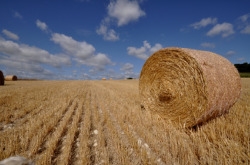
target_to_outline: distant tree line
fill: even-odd
[[[250,72],[250,63],[245,63],[241,64],[234,64],[237,69],[240,73]]]

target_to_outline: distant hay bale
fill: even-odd
[[[5,78],[6,81],[17,81],[17,76],[15,75],[6,75]]]
[[[35,165],[34,161],[33,163],[32,161],[20,156],[14,156],[7,158],[1,161],[0,160],[0,165]]]
[[[102,80],[106,80],[106,78],[102,78]]]
[[[142,107],[154,114],[160,115],[163,119],[171,121],[174,125],[178,126],[191,127],[200,124],[202,124],[211,119],[221,115],[227,113],[230,107],[236,102],[240,95],[241,89],[241,82],[239,74],[236,68],[228,60],[223,57],[211,52],[184,48],[166,48],[156,52],[148,58],[143,67],[140,76],[139,85],[139,89]]]
[[[2,71],[0,69],[0,85],[4,85],[4,76]]]

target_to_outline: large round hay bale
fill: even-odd
[[[17,81],[17,76],[15,75],[6,75],[5,78],[6,81]]]
[[[4,85],[4,76],[2,71],[0,69],[0,85]]]
[[[226,113],[229,109],[238,99],[241,91],[241,82],[239,74],[236,68],[228,60],[221,56],[211,52],[184,48],[166,48],[156,52],[148,58],[143,67],[140,75],[139,88],[142,106],[151,112],[159,115],[164,119],[170,121],[177,126],[191,127],[205,122],[213,118]]]

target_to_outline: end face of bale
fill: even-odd
[[[153,113],[156,113],[166,120],[170,120],[174,124],[180,126],[191,127],[204,122],[226,112],[235,102],[239,96],[241,86],[240,85],[240,78],[235,72],[235,67],[228,61],[222,57],[213,53],[204,51],[182,48],[166,48],[158,51],[148,58],[143,67],[140,75],[139,86],[139,90],[141,99],[141,103],[146,109]],[[235,92],[232,92],[232,87]],[[223,68],[223,71],[219,71]]]
[[[2,71],[0,69],[0,85],[3,86],[4,84],[4,76]]]

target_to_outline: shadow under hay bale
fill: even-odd
[[[2,71],[0,69],[0,86],[4,85],[4,76]]]
[[[15,75],[7,75],[6,77],[5,75],[5,80],[8,81],[17,81],[17,76]]]
[[[156,113],[166,120],[171,120],[171,122],[177,126],[188,127],[192,127],[196,125],[204,123],[209,120],[221,115],[226,114],[232,105],[236,102],[240,95],[241,89],[241,82],[239,74],[236,68],[228,60],[223,57],[211,52],[184,48],[166,48],[156,52],[148,58],[143,67],[140,76],[139,85],[139,89],[141,100],[141,104],[152,113]]]

